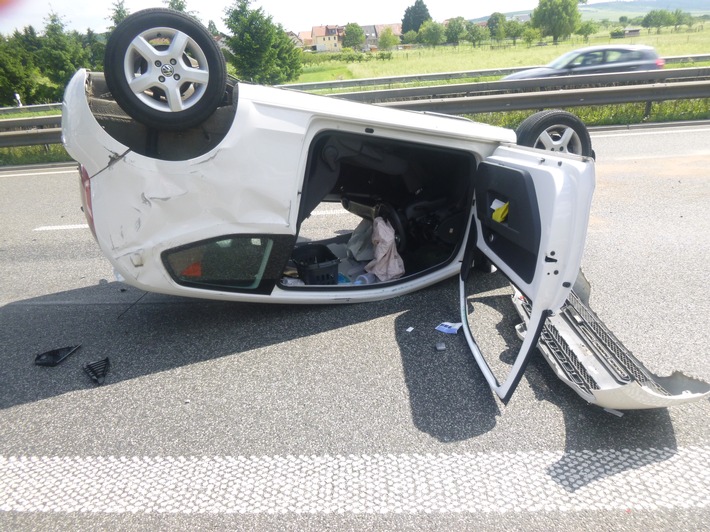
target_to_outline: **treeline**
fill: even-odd
[[[610,30],[612,38],[619,30],[623,36],[623,27],[629,25],[652,29],[660,33],[662,28],[673,27],[676,31],[683,27],[690,29],[697,24],[703,24],[709,16],[695,17],[679,9],[672,12],[667,10],[652,10],[644,16],[632,18],[621,16],[618,22],[606,20],[598,21],[582,20],[578,8],[578,0],[539,0],[538,6],[532,12],[529,20],[508,19],[503,13],[495,12],[483,23],[477,23],[458,17],[449,20],[444,24],[433,21],[423,0],[417,0],[408,10],[403,21],[402,43],[407,44],[421,44],[431,46],[443,44],[457,44],[462,41],[467,41],[476,46],[487,44],[500,45],[510,43],[517,46],[518,40],[530,45],[549,37],[555,42],[570,38],[573,34],[581,36],[586,40],[589,36],[604,30]]]
[[[61,17],[51,11],[41,34],[31,25],[8,36],[0,35],[0,107],[59,102],[62,98],[65,86],[76,71],[81,68],[103,71],[103,60],[107,38],[112,29],[100,35],[90,29],[83,33],[68,31]],[[280,25],[273,23],[272,18],[261,9],[251,9],[249,0],[234,0],[232,6],[225,11],[225,23],[229,30],[230,35],[220,35],[224,44],[223,52],[230,65],[231,72],[241,79],[266,84],[278,84],[298,78],[301,72],[301,50],[296,48]],[[114,27],[130,15],[122,0],[115,0],[108,18]],[[166,7],[194,16],[194,12],[188,11],[186,0],[165,0]],[[215,37],[219,33],[214,22],[208,21],[207,28]]]
[[[60,17],[55,13],[50,13],[44,31],[40,34],[31,26],[26,27],[21,31],[17,30],[8,37],[0,35],[0,106],[23,105],[60,101],[66,84],[77,69],[83,67],[102,70],[105,38],[89,30],[84,34],[67,30]]]
[[[486,24],[477,24],[459,17],[448,20],[446,24],[433,21],[423,0],[417,0],[403,12],[401,40],[388,31],[380,35],[378,59],[391,59],[390,49],[401,43],[433,46],[467,41],[476,46],[486,43],[497,45],[516,44],[521,41],[531,45],[549,37],[555,42],[575,34],[587,38],[605,28],[614,36],[626,25],[635,25],[661,32],[663,27],[691,27],[705,21],[708,17],[695,18],[683,11],[653,10],[643,17],[632,19],[621,17],[618,23],[582,21],[578,9],[578,0],[540,0],[529,21],[509,20],[503,13],[495,12],[489,17]],[[59,14],[50,11],[43,33],[38,33],[31,25],[8,36],[0,35],[0,107],[61,101],[65,85],[78,68],[103,70],[103,59],[108,32],[100,35],[89,29],[84,33],[68,31]],[[280,84],[299,78],[305,58],[314,63],[320,54],[304,54],[290,39],[284,29],[260,8],[252,9],[249,0],[233,0],[232,6],[225,11],[225,22],[230,34],[222,35],[223,51],[232,73],[241,79],[264,84]],[[356,23],[346,25],[344,44],[350,49],[339,59],[351,61],[363,60],[364,55],[358,52],[365,40],[364,32]],[[115,0],[108,19],[116,26],[130,14],[121,0]],[[164,0],[167,7],[194,16],[187,8],[186,0]],[[215,36],[219,33],[214,23],[209,21],[206,28]]]

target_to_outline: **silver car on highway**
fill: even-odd
[[[663,69],[665,62],[652,46],[615,44],[616,45],[602,45],[583,48],[568,52],[544,66],[527,69],[515,72],[501,79],[507,80],[526,79],[559,76],[593,74],[605,74],[619,72],[628,72]]]

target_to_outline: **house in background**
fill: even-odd
[[[300,37],[300,36],[295,33],[291,31],[287,31],[286,33],[288,37],[295,47],[303,48],[304,46],[303,40]]]
[[[379,39],[382,33],[386,28],[390,28],[395,36],[400,39],[402,35],[402,27],[401,23],[394,23],[392,24],[380,24],[365,26],[361,26],[365,34],[366,38],[363,48],[366,51],[374,49],[377,49]]]
[[[375,24],[374,25],[361,26],[362,29],[365,35],[365,41],[363,44],[363,50],[368,50],[372,48],[376,48],[378,43],[378,36]]]
[[[302,43],[304,49],[322,52],[331,52],[342,51],[343,47],[343,39],[345,32],[345,26],[330,25],[325,26],[314,26],[310,32],[306,31],[299,32],[298,37]],[[392,24],[382,24],[361,26],[365,35],[365,41],[362,48],[364,52],[373,49],[377,49],[378,41],[381,34],[386,28],[390,28],[396,37],[401,38],[402,32],[402,27],[401,23],[396,23]]]
[[[335,25],[328,25],[326,26],[314,26],[311,33],[312,39],[312,47],[317,51],[325,51],[334,52],[342,50],[342,44],[344,33],[344,27]]]
[[[379,37],[385,29],[390,28],[392,31],[393,35],[401,39],[402,35],[402,23],[394,23],[392,24],[380,24],[375,26],[378,39]]]
[[[299,38],[302,43],[302,47],[305,49],[309,49],[313,46],[312,31],[302,31],[297,34]]]

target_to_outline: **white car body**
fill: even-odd
[[[539,197],[546,228],[567,234],[555,236],[566,247],[562,253],[572,256],[563,280],[574,283],[583,250],[594,179],[592,161],[570,156],[548,155],[541,165],[539,152],[515,146],[515,136],[512,131],[483,124],[434,115],[398,111],[278,89],[249,85],[239,85],[239,103],[232,127],[218,147],[198,157],[184,161],[166,161],[140,155],[114,139],[99,126],[88,105],[85,92],[87,72],[78,73],[67,88],[63,123],[65,147],[91,177],[91,200],[96,238],[101,248],[125,282],[142,289],[169,294],[222,300],[306,303],[354,302],[381,299],[417,290],[458,273],[464,247],[447,266],[403,284],[350,290],[343,296],[343,287],[334,286],[332,290],[275,286],[268,296],[246,292],[205,290],[181,286],[167,274],[160,257],[164,251],[198,241],[231,234],[272,234],[297,236],[298,199],[303,190],[309,145],[320,132],[331,130],[361,134],[367,128],[375,131],[370,135],[464,151],[480,162],[486,160],[522,167],[551,176],[551,190]],[[562,190],[563,173],[581,185],[577,191]],[[566,299],[566,292],[555,297],[558,308]],[[564,215],[563,220],[553,207],[556,198]],[[574,212],[574,224],[568,224],[570,210]]]

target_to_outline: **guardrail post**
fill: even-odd
[[[650,117],[653,103],[652,101],[647,101],[645,105],[644,117],[643,118],[644,121],[648,119]]]

